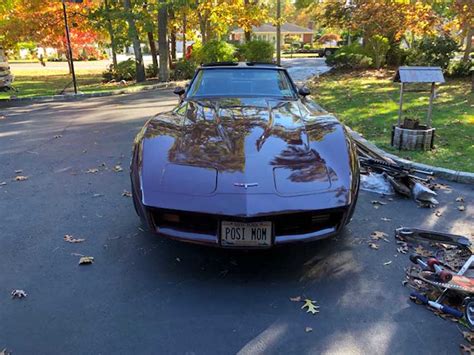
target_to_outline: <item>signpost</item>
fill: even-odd
[[[77,96],[77,84],[74,66],[72,49],[71,45],[69,28],[66,7],[66,2],[73,3],[81,3],[84,1],[82,0],[61,0],[62,2],[64,20],[65,26],[67,45],[68,55],[68,59],[70,67],[73,80],[74,90],[74,92]]]

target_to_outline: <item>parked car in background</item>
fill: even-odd
[[[177,88],[174,92],[180,96],[178,105],[173,111],[157,115],[147,122],[135,139],[131,167],[131,181],[134,206],[142,220],[154,233],[179,240],[229,248],[268,248],[276,245],[317,240],[335,235],[349,222],[355,208],[359,187],[359,169],[355,145],[341,123],[309,98],[309,91],[306,87],[297,88],[284,68],[271,64],[239,63],[219,63],[201,66],[197,71],[188,88]]]
[[[3,48],[0,47],[0,91],[5,91],[11,89],[12,84],[13,80],[13,77],[11,73],[9,64]]]

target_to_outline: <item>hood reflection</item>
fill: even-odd
[[[303,119],[299,101],[274,100],[255,98],[228,98],[216,100],[184,101],[170,114],[157,116],[148,126],[146,136],[150,138],[156,135],[164,135],[173,137],[173,142],[168,152],[168,161],[177,164],[214,168],[221,172],[244,172],[247,159],[257,159],[267,166],[291,169],[290,180],[297,182],[305,182],[317,180],[326,175],[325,161],[318,152],[310,147],[312,141],[320,141],[335,129],[337,121],[332,119],[320,119],[316,116],[308,115],[306,107],[303,111],[307,116]]]

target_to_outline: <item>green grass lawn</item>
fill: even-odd
[[[452,169],[474,172],[474,95],[471,91],[471,84],[469,79],[447,79],[447,83],[440,85],[433,107],[432,126],[436,128],[435,149],[428,152],[420,152],[398,151],[390,146],[391,126],[396,123],[398,118],[399,84],[391,82],[394,72],[384,71],[354,71],[352,72],[334,72],[314,79],[309,83],[313,96],[324,108],[333,113],[343,122],[383,149],[392,153],[411,160]],[[419,118],[421,122],[425,122],[428,105],[429,93],[407,93],[404,97],[404,117]]]
[[[0,92],[0,99],[7,99],[12,96],[21,97],[28,97],[58,95],[67,86],[71,92],[73,87],[71,75],[67,74],[62,70],[49,69],[46,76],[44,71],[30,69],[15,72],[15,79],[13,84],[17,92],[14,91]],[[79,91],[85,93],[99,92],[123,89],[131,87],[136,88],[143,86],[157,83],[157,80],[149,80],[145,83],[137,84],[130,82],[125,86],[118,83],[102,83],[102,79],[101,72],[94,70],[80,70],[76,74]]]

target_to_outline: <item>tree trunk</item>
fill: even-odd
[[[183,45],[183,59],[187,58],[186,57],[186,39],[187,21],[187,10],[185,7],[183,14],[183,31],[182,35]]]
[[[277,0],[277,15],[276,36],[276,60],[278,65],[282,64],[281,63],[281,23],[280,25],[281,17],[281,0]]]
[[[138,32],[136,26],[135,21],[133,17],[132,9],[130,0],[123,0],[124,7],[127,21],[129,26],[129,38],[132,40],[134,51],[136,67],[136,81],[141,82],[145,81],[145,72],[143,58],[140,44],[140,40],[138,36]]]
[[[171,28],[170,39],[170,43],[171,49],[170,53],[171,61],[175,61],[176,59],[176,30],[174,26]],[[174,23],[175,15],[174,10],[170,9],[169,12],[169,17]]]
[[[171,49],[171,57],[173,61],[175,61],[177,57],[176,54],[177,49],[176,46],[176,34],[175,30],[173,30],[170,35]]]
[[[464,62],[468,62],[470,59],[470,55],[472,48],[472,40],[474,33],[474,29],[473,27],[469,27],[466,32],[466,46],[464,54],[463,59]]]
[[[207,20],[199,13],[198,15],[199,19],[199,23],[201,35],[202,44],[205,44],[207,41],[206,34],[207,36],[207,26],[206,28]]]
[[[159,59],[160,63],[159,68],[159,78],[161,82],[165,82],[169,80],[169,74],[168,51],[167,28],[167,6],[165,0],[160,0],[160,7],[158,13],[158,28],[159,50]]]
[[[150,50],[153,62],[153,70],[154,76],[158,75],[158,62],[157,55],[158,55],[156,46],[154,38],[153,32],[149,32],[147,33],[150,49]]]
[[[109,5],[108,0],[104,0],[105,10],[106,10],[107,22],[107,29],[109,33],[111,44],[112,58],[113,62],[113,66],[116,68],[118,64],[117,57],[116,46],[115,35],[113,29],[112,22],[110,16],[110,9]]]
[[[251,31],[244,31],[244,34],[245,42],[250,42],[251,40]],[[248,0],[244,0],[244,6],[246,7],[250,5],[250,1]]]

